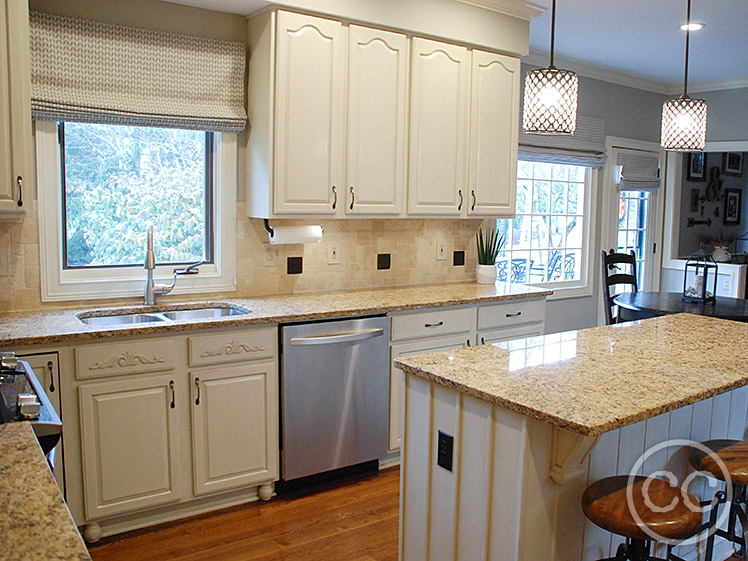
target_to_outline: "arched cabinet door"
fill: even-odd
[[[469,191],[467,199],[467,215],[484,216],[514,215],[515,204],[520,78],[520,59],[473,49],[472,62],[469,163]]]
[[[469,93],[469,52],[463,47],[415,37],[412,42],[410,139],[408,212],[412,215],[428,215],[463,216],[467,197],[467,145]]]
[[[408,38],[402,34],[351,25],[349,29],[347,148],[346,214],[399,215],[402,211],[402,200],[406,189],[407,107]]]
[[[343,28],[340,22],[298,14],[279,11],[277,21],[275,132],[275,212],[285,214],[337,214],[344,201],[344,187],[342,181],[340,150],[344,132],[343,58],[345,54]]]

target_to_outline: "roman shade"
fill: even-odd
[[[620,179],[617,187],[619,191],[633,190],[646,191],[655,191],[659,189],[661,185],[659,163],[659,159],[656,154],[652,153],[636,152],[619,152],[617,159],[617,165],[621,167]]]
[[[518,159],[523,160],[586,166],[598,168],[604,166],[606,160],[605,139],[605,120],[588,117],[579,115],[577,119],[576,130],[573,135],[550,135],[520,132],[519,139]]]
[[[32,116],[36,119],[153,126],[231,132],[239,132],[245,128],[247,118],[244,105],[245,44],[134,28],[38,12],[30,12],[30,43],[32,94]]]

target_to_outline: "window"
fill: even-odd
[[[190,130],[88,123],[60,123],[58,129],[61,144],[62,234],[63,269],[85,267],[142,266],[147,227],[154,225],[156,261],[160,264],[179,264],[199,261],[212,262],[213,252],[211,207],[213,196],[213,133]]]
[[[42,281],[42,299],[46,301],[105,298],[143,295],[145,274],[143,268],[147,227],[152,223],[157,266],[155,275],[164,281],[169,280],[175,265],[203,261],[199,275],[179,279],[174,293],[214,292],[234,289],[234,219],[236,192],[236,134],[177,129],[68,122],[36,121],[37,181],[38,186]]]
[[[519,283],[527,283],[559,289],[571,288],[584,289],[584,294],[592,293],[587,281],[587,264],[589,260],[592,189],[591,182],[592,170],[584,166],[524,161],[518,161],[517,176],[516,215],[514,219],[498,219],[497,224],[499,233],[504,236],[505,244],[497,259],[498,280]]]
[[[650,206],[650,191],[618,191],[618,199],[617,251],[623,253],[629,253],[632,249],[636,255],[637,285],[643,286],[644,257],[647,252],[648,242],[647,230],[648,214]]]

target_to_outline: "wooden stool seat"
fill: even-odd
[[[653,540],[652,536],[645,532],[645,527],[658,536],[670,540],[681,540],[689,538],[697,532],[702,522],[702,513],[698,500],[686,491],[663,480],[638,476],[632,479],[632,502],[641,522],[636,520],[630,510],[627,498],[627,488],[630,476],[622,475],[602,479],[589,486],[585,491],[582,498],[582,505],[584,513],[593,523],[613,533],[636,540]],[[652,511],[647,505],[644,494],[645,484],[648,480],[646,494],[650,503],[665,512]],[[692,509],[685,504],[684,495],[688,496]]]
[[[736,440],[720,439],[706,441],[701,444],[713,451],[715,456],[722,462],[733,484],[742,485],[748,485],[748,442]],[[689,462],[696,470],[707,472],[717,479],[724,480],[725,476],[718,462],[709,455],[691,446],[689,450]]]

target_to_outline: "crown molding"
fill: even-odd
[[[544,6],[527,1],[521,0],[454,0],[454,1],[488,10],[505,15],[522,19],[529,21],[543,14],[547,10]]]
[[[726,80],[707,82],[701,82],[690,84],[688,88],[689,93],[704,92],[745,88],[748,88],[748,78],[743,78],[741,79]],[[681,90],[680,89],[670,92],[674,94],[680,94]]]
[[[582,76],[643,90],[667,95],[671,93],[674,88],[673,84],[648,79],[607,68],[593,65],[573,59],[555,57],[555,63],[557,67],[571,70]],[[549,55],[536,52],[531,52],[530,54],[522,57],[522,63],[544,67],[548,65]]]

